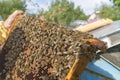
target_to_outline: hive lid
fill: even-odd
[[[102,57],[104,59],[114,66],[118,69],[120,70],[120,59],[119,61],[120,57],[120,52],[113,52],[111,53],[103,54]]]

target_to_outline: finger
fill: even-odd
[[[23,15],[24,12],[20,10],[17,10],[15,11],[8,17],[4,23],[5,26],[8,30],[15,19],[17,17],[15,16],[22,15]]]
[[[24,13],[22,10],[16,10],[14,13],[14,15],[20,15]]]

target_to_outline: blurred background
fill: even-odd
[[[67,27],[72,25],[69,25],[73,22],[74,24],[74,21],[78,23],[80,22],[84,22],[83,23],[88,20],[91,15],[95,14],[95,16],[103,18],[109,18],[113,20],[119,20],[120,18],[120,0],[0,0],[0,20],[5,20],[13,11],[18,10],[16,9],[22,10],[28,15],[44,19],[50,22],[56,23],[59,24],[66,26]]]

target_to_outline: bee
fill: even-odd
[[[5,80],[15,80],[15,78],[16,76],[26,80],[29,79],[28,76],[32,77],[30,78],[33,79],[41,79],[60,80],[58,79],[64,80],[67,74],[71,68],[76,59],[80,59],[82,56],[86,56],[90,58],[92,61],[92,58],[96,56],[95,52],[97,49],[92,46],[88,43],[87,44],[87,39],[92,37],[89,34],[81,32],[75,31],[62,27],[59,25],[51,23],[37,19],[33,17],[26,16],[21,18],[10,35],[10,36],[7,43],[6,44],[3,49],[3,51],[7,51],[6,52],[5,60],[6,59],[5,65],[6,63],[4,70],[7,70],[6,75],[10,77],[5,78]],[[27,54],[26,53],[27,48],[29,51],[29,55]],[[18,69],[15,71],[13,70]],[[51,73],[49,72],[50,70],[51,72]],[[33,65],[30,64],[35,64]],[[33,67],[34,65],[34,69]]]

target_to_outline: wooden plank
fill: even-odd
[[[81,59],[76,59],[72,67],[66,77],[66,80],[80,80],[78,79],[79,77],[85,69],[87,64],[88,64],[89,60],[90,59],[84,56],[83,56],[81,57],[79,58]]]
[[[99,20],[94,22],[83,26],[82,27],[78,27],[73,30],[83,31],[81,32],[87,32],[101,27],[112,23],[113,21],[110,19],[101,19]]]

